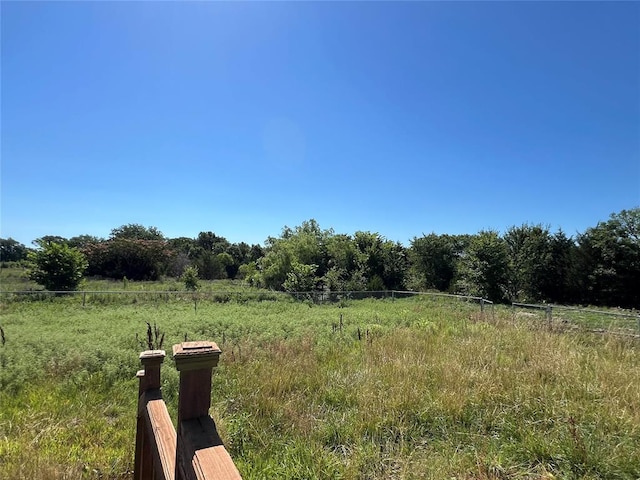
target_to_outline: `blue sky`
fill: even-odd
[[[640,2],[392,2],[268,3],[246,2],[1,2],[1,202],[0,235],[28,243],[44,234],[108,236],[111,229],[131,222],[157,227],[169,237],[192,236],[210,230],[235,242],[262,243],[267,237],[311,218],[341,234],[366,229],[405,243],[424,233],[473,233],[490,228],[502,231],[513,225],[538,222],[574,235],[621,210],[640,206]]]

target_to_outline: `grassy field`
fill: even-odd
[[[185,287],[183,282],[176,278],[166,277],[159,281],[134,281],[94,278],[86,278],[82,281],[79,290],[90,291],[122,291],[126,292],[147,291],[183,291]],[[28,277],[28,268],[12,261],[9,267],[0,268],[0,291],[6,292],[21,291],[43,291],[43,287],[32,281]],[[200,280],[201,291],[205,292],[226,291],[243,291],[247,289],[241,281],[223,280],[208,281]]]
[[[494,317],[481,318],[477,305],[451,299],[421,298],[351,301],[330,306],[288,301],[199,302],[197,306],[176,296],[160,300],[80,304],[78,297],[0,303],[5,342],[0,348],[0,478],[130,478],[134,443],[138,361],[148,321],[165,333],[164,349],[187,338],[215,340],[223,351],[220,365],[214,372],[212,414],[243,478],[330,479],[426,478],[487,479],[518,478],[640,478],[640,345],[637,340],[571,332],[554,333],[498,307]],[[163,368],[163,392],[175,419],[178,375],[169,358]]]

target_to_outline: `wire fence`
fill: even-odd
[[[230,291],[140,290],[84,291],[49,291],[37,290],[15,291],[0,291],[0,300],[5,302],[36,301],[51,301],[62,298],[77,302],[83,306],[96,305],[150,303],[191,302],[196,310],[202,302],[218,303],[260,301],[302,301],[318,304],[347,303],[353,300],[372,299],[391,300],[415,297],[429,298],[431,302],[446,303],[450,305],[458,304],[463,308],[478,309],[483,316],[486,312],[495,318],[495,303],[481,297],[440,293],[396,290],[362,291],[318,291],[288,292],[264,290],[239,289]],[[640,337],[640,312],[626,312],[547,304],[532,304],[515,302],[510,305],[514,320],[527,320],[545,325],[551,329],[579,329],[599,333],[610,333]]]
[[[287,292],[263,290],[246,290],[227,291],[127,290],[105,291],[45,291],[41,290],[13,291],[0,291],[0,299],[7,302],[24,301],[52,301],[56,299],[76,299],[84,306],[95,304],[101,305],[108,304],[128,304],[149,302],[166,303],[173,301],[192,302],[196,309],[199,302],[225,303],[230,302],[243,303],[249,301],[280,301],[284,300],[303,301],[319,304],[344,303],[354,300],[373,299],[386,299],[391,300],[415,297],[427,297],[434,301],[438,299],[449,302],[456,301],[480,309],[481,314],[488,310],[491,314],[495,316],[494,305],[491,301],[480,297],[427,292],[389,290],[371,291],[317,291]]]
[[[515,319],[526,319],[543,322],[551,329],[580,329],[597,333],[610,333],[622,335],[640,336],[640,312],[627,312],[604,310],[599,310],[587,308],[547,304],[542,305],[538,304],[512,303],[512,314]]]

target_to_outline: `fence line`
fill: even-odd
[[[640,313],[633,312],[629,313],[615,312],[578,307],[549,304],[531,304],[512,302],[512,309],[519,308],[527,308],[531,309],[544,310],[547,321],[552,328],[554,321],[554,311],[559,312],[565,311],[570,312],[590,314],[595,315],[601,318],[608,317],[631,319],[636,319],[636,325],[633,326],[629,325],[624,328],[618,328],[617,331],[612,330],[611,325],[606,329],[612,333],[626,334],[630,331],[636,330],[638,335],[640,335]],[[562,322],[569,322],[575,325],[581,325],[585,327],[593,326],[588,323],[597,324],[594,320],[584,320],[576,321],[576,319],[567,318],[563,318]],[[600,331],[603,329],[596,329],[593,331]]]
[[[365,298],[372,297],[396,298],[395,294],[408,295],[419,295],[445,297],[482,301],[486,304],[494,304],[494,302],[484,298],[475,296],[432,292],[393,290],[366,290],[322,291],[318,290],[306,291],[295,291],[291,292],[271,290],[243,291],[239,290],[203,291],[159,290],[87,290],[65,291],[37,290],[25,290],[21,291],[0,291],[0,295],[34,295],[61,296],[114,294],[119,295],[175,295],[198,296],[229,295],[246,295],[301,296],[307,295],[328,298],[335,296],[346,296],[361,295]]]

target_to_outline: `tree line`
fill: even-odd
[[[51,290],[56,283],[46,282],[46,269],[55,270],[51,264],[68,269],[75,264],[75,273],[63,282],[60,272],[48,276],[58,278],[58,290],[74,289],[82,275],[117,279],[156,280],[163,276],[181,277],[187,268],[192,286],[194,273],[201,279],[240,278],[254,286],[284,291],[429,290],[478,296],[497,302],[521,301],[583,304],[640,308],[640,207],[617,213],[574,237],[568,236],[561,230],[552,233],[546,226],[525,224],[511,227],[503,234],[487,229],[473,235],[428,234],[413,238],[408,247],[373,232],[358,231],[352,235],[335,233],[332,229],[322,229],[313,218],[293,228],[285,226],[278,237],[269,237],[263,245],[230,242],[212,232],[200,232],[196,238],[166,238],[157,228],[131,224],[113,229],[107,239],[85,235],[69,238],[46,236],[33,241],[35,248],[29,248],[10,238],[0,240],[0,261],[5,262],[28,262],[31,266],[32,278]]]

